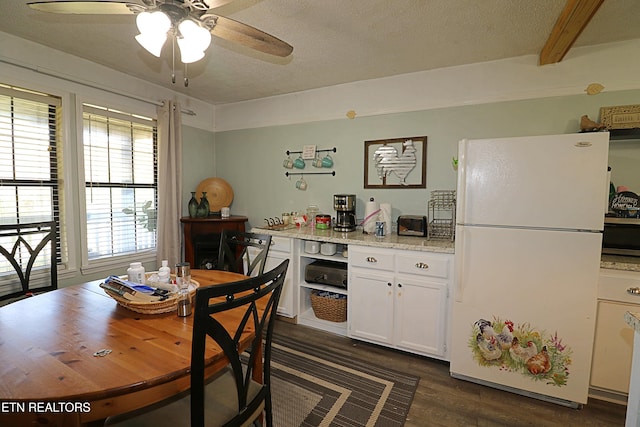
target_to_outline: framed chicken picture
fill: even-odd
[[[364,188],[426,188],[426,165],[427,137],[423,136],[365,141],[364,162]]]

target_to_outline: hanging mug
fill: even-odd
[[[317,168],[322,168],[323,166],[323,160],[319,157],[317,157],[313,160],[312,165]]]
[[[283,167],[287,168],[288,169],[292,169],[294,164],[293,160],[289,157],[283,161]]]
[[[322,160],[322,167],[329,168],[331,168],[333,165],[333,161],[330,155],[328,153]]]
[[[304,191],[307,189],[307,183],[304,179],[304,177],[301,177],[295,184],[297,189]]]
[[[303,157],[298,157],[298,158],[294,160],[293,165],[296,168],[300,169],[304,169],[305,167],[305,161],[301,158]]]

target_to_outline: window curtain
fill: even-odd
[[[181,242],[181,228],[180,219],[182,212],[181,204],[182,196],[182,146],[181,109],[179,103],[166,100],[158,109],[157,119],[158,127],[158,207],[157,236],[157,265],[160,266],[162,260],[168,260],[170,266],[182,261]]]

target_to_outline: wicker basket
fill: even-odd
[[[143,314],[158,314],[171,312],[177,310],[178,297],[176,293],[165,300],[154,302],[141,302],[128,300],[114,292],[104,288],[102,289],[120,305],[132,311]],[[199,282],[191,279],[192,286],[193,288],[190,293],[192,300],[195,294],[195,289],[200,286]],[[152,273],[146,273],[148,278]],[[127,276],[121,276],[125,280]],[[173,273],[170,277],[174,278]]]
[[[320,319],[335,322],[345,322],[347,319],[347,298],[345,297],[336,298],[329,296],[324,296],[321,291],[313,290],[310,295],[311,303],[312,308],[316,317]]]

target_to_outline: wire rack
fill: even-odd
[[[455,234],[456,190],[435,190],[431,192],[431,197],[428,203],[428,239],[433,239],[454,240]]]

